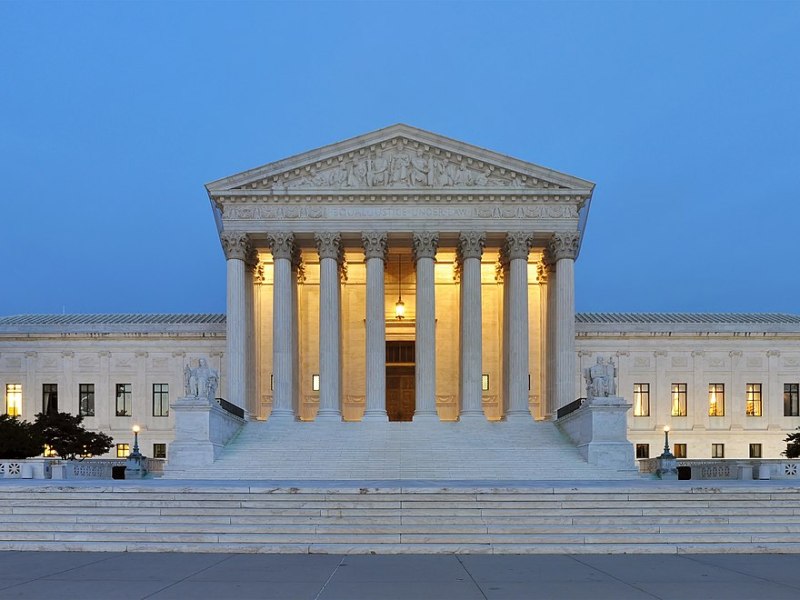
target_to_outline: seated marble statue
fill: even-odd
[[[207,398],[211,403],[215,400],[218,384],[219,377],[217,371],[209,367],[205,358],[200,358],[198,367],[192,369],[187,365],[184,370],[185,396]]]
[[[584,376],[586,380],[587,388],[587,397],[607,397],[616,395],[616,385],[615,381],[616,369],[613,360],[609,359],[608,364],[603,357],[598,357],[596,364],[584,370]]]

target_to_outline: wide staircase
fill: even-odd
[[[520,421],[498,422],[479,421],[445,422],[284,422],[269,420],[248,422],[225,448],[218,460],[210,467],[177,472],[168,470],[165,477],[182,479],[295,480],[580,480],[612,480],[638,478],[637,470],[621,471],[591,466],[581,457],[577,449],[552,422]]]
[[[24,482],[0,481],[0,550],[135,551],[334,553],[473,553],[800,552],[800,488],[777,482],[722,482],[718,485],[694,486],[689,482],[644,481],[567,484],[466,485],[361,486],[336,483],[298,487],[270,483],[149,481],[141,482]]]

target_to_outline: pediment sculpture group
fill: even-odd
[[[510,172],[506,172],[507,178],[501,177],[487,165],[480,169],[468,167],[464,162],[456,162],[446,159],[436,158],[430,153],[401,149],[376,152],[373,156],[354,161],[304,177],[286,182],[287,187],[371,188],[399,188],[430,187],[435,188],[484,186],[491,187],[534,187],[535,180],[519,175],[512,176]]]

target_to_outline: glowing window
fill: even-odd
[[[687,383],[673,383],[671,387],[672,406],[671,415],[676,417],[681,416],[687,416]]]
[[[10,416],[21,416],[22,412],[21,408],[22,404],[22,384],[6,384],[6,392],[5,396],[6,404],[6,414]]]
[[[127,458],[130,453],[130,445],[127,443],[121,443],[116,445],[116,454],[117,458]]]
[[[718,383],[709,384],[709,407],[708,412],[709,416],[719,417],[724,416],[725,411],[724,384]]]
[[[748,383],[746,386],[746,416],[754,416],[758,417],[762,416],[762,385],[759,383]]]

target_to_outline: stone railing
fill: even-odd
[[[800,460],[796,459],[676,459],[680,478],[686,479],[688,474],[692,480],[710,480],[765,479],[796,480],[800,479]],[[658,468],[658,458],[638,459],[639,470],[641,474],[655,475]]]
[[[46,458],[30,458],[28,459],[4,459],[0,460],[0,479],[49,479],[51,476],[51,465],[57,460]]]
[[[13,479],[112,479],[113,467],[124,467],[126,463],[125,459],[109,459],[95,458],[71,461],[52,458],[32,458],[21,460],[0,459],[0,478]],[[146,467],[149,474],[158,478],[163,473],[165,460],[160,459],[146,458]]]

